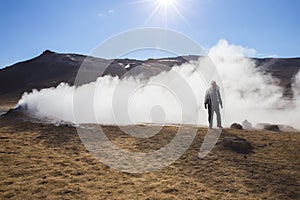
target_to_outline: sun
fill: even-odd
[[[167,26],[172,19],[174,23],[174,18],[179,16],[188,26],[189,24],[188,20],[185,17],[182,12],[183,8],[183,3],[187,1],[190,2],[193,0],[136,0],[132,2],[135,4],[144,3],[149,5],[152,4],[151,7],[154,6],[152,11],[146,20],[144,24],[147,25],[153,18],[161,20],[160,21],[160,23],[165,23],[163,24]]]
[[[164,7],[168,7],[173,6],[176,0],[157,0],[158,5]]]

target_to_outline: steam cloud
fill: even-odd
[[[49,88],[38,91],[34,90],[30,93],[25,93],[17,105],[27,106],[29,112],[37,117],[57,122],[116,124],[153,123],[162,124],[166,123],[207,124],[207,112],[203,107],[203,98],[208,85],[199,72],[203,69],[203,65],[208,64],[207,57],[202,57],[197,61],[187,63],[180,66],[175,66],[169,71],[161,73],[147,80],[130,77],[122,79],[108,76],[100,77],[94,82],[77,87],[62,83],[55,88]],[[255,50],[229,44],[226,40],[220,40],[217,45],[210,49],[208,55],[213,61],[220,75],[222,82],[218,83],[223,89],[224,93],[222,94],[224,103],[223,116],[223,122],[226,127],[235,122],[241,122],[246,119],[253,124],[264,122],[289,125],[299,128],[300,114],[300,71],[296,76],[293,86],[294,100],[287,100],[282,97],[282,88],[276,85],[274,79],[269,75],[262,75],[255,66],[254,61],[246,57],[255,54]],[[187,98],[179,98],[177,93],[183,86],[183,82],[188,85],[189,90],[185,92],[196,99],[191,104]],[[74,113],[73,105],[77,105]],[[183,105],[188,105],[182,111]],[[126,107],[122,107],[125,101]],[[199,116],[199,121],[195,120]]]

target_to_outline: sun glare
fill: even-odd
[[[177,16],[179,16],[188,26],[189,24],[182,12],[183,2],[188,0],[137,0],[132,3],[146,3],[146,4],[150,3],[154,4],[154,8],[148,17],[145,22],[145,25],[149,23],[151,20],[159,18],[160,22],[165,24],[167,26],[169,22]]]
[[[160,6],[167,7],[174,5],[175,1],[176,0],[157,0],[157,1]]]

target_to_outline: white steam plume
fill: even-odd
[[[27,106],[29,112],[38,117],[50,119],[55,122],[63,121],[81,123],[119,124],[142,123],[183,123],[195,123],[195,119],[199,115],[199,120],[198,124],[207,124],[207,112],[203,107],[203,99],[207,85],[195,68],[201,71],[206,64],[210,65],[212,63],[206,61],[207,57],[202,57],[196,62],[192,62],[173,67],[170,71],[162,72],[146,81],[136,78],[130,77],[123,79],[107,76],[98,78],[97,81],[79,87],[69,86],[65,84],[61,84],[55,88],[50,88],[39,91],[35,90],[28,94],[24,94],[18,104]],[[241,122],[246,119],[254,124],[259,123],[272,123],[289,125],[300,128],[299,122],[300,100],[300,72],[296,77],[293,86],[295,97],[294,101],[287,101],[282,98],[282,88],[276,85],[270,75],[264,75],[258,71],[253,60],[246,57],[255,54],[255,50],[229,44],[226,40],[220,40],[217,45],[210,49],[208,56],[213,60],[223,82],[218,84],[223,88],[224,109],[223,116],[224,125],[227,126],[234,122]],[[195,97],[195,103],[190,103],[188,107],[189,112],[182,112],[182,103],[187,104],[186,99],[182,102],[172,91],[179,91],[182,86],[182,79],[188,85]],[[124,109],[117,106],[125,101],[128,102],[127,112],[129,113],[130,119],[124,117]],[[73,103],[73,94],[76,98],[77,112],[81,112],[74,120]],[[122,93],[131,95],[129,99],[122,99]],[[162,83],[163,87],[153,83]],[[120,92],[115,96],[116,89]]]
[[[293,87],[294,101],[296,105],[294,106],[298,109],[294,110],[296,111],[295,115],[296,114],[298,113],[299,115],[300,108],[299,110],[300,106],[300,71],[296,74],[293,85],[291,86]],[[299,124],[299,119],[298,122]]]

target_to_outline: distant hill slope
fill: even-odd
[[[108,60],[100,58],[88,57],[84,55],[74,54],[61,54],[46,50],[39,56],[29,60],[17,63],[13,65],[0,70],[0,99],[18,100],[24,91],[30,91],[35,88],[38,89],[56,86],[63,81],[73,86],[78,71],[81,65],[86,58],[88,58],[88,68],[84,69],[89,72],[87,78],[83,83],[93,81],[101,75],[123,76],[127,73],[134,76],[143,74],[146,77],[152,76],[157,74],[163,70],[167,70],[174,65],[180,65],[190,60],[196,60],[198,56],[191,56],[157,59],[149,59],[145,61],[130,59],[122,59]],[[261,70],[272,75],[280,80],[280,85],[286,89],[285,95],[291,96],[291,85],[294,75],[300,70],[300,58],[267,58],[263,59],[253,58]],[[103,74],[98,71],[99,67],[106,69]]]
[[[297,58],[264,58],[260,59],[258,58],[254,58],[256,63],[257,67],[259,67],[263,72],[271,74],[272,76],[276,78],[280,81],[279,84],[281,86],[285,89],[284,92],[284,96],[288,97],[292,97],[293,95],[291,88],[294,81],[294,76],[299,72],[300,68],[300,59],[299,57]]]

